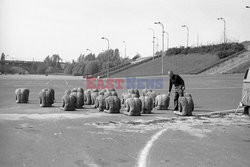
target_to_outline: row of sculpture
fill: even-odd
[[[76,109],[83,109],[85,105],[91,105],[97,109],[101,112],[112,113],[122,113],[126,115],[133,116],[138,116],[142,114],[151,114],[154,107],[158,110],[167,110],[169,106],[170,97],[166,94],[159,94],[157,95],[155,91],[148,89],[142,90],[141,97],[139,90],[135,89],[131,89],[126,92],[122,93],[121,98],[118,97],[118,94],[115,89],[104,89],[100,90],[96,89],[89,89],[85,91],[81,88],[74,88],[70,90],[66,90],[62,98],[62,106],[61,108],[65,111],[73,111]],[[179,111],[175,114],[187,116],[191,116],[194,109],[194,105],[192,97],[190,94],[185,93],[185,95],[179,98]],[[39,99],[40,107],[50,107],[54,104],[55,98],[55,93],[54,89],[50,88],[40,90],[42,91],[39,94]],[[25,88],[20,88],[15,91],[17,103],[27,103],[29,98],[29,89]]]

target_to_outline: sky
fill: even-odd
[[[159,21],[164,24],[165,31],[169,33],[169,46],[173,47],[186,46],[187,29],[180,27],[185,24],[189,27],[189,46],[223,43],[223,22],[216,18],[223,17],[226,21],[226,33],[228,41],[239,42],[250,40],[250,9],[245,8],[246,5],[250,5],[250,0],[0,0],[0,52],[9,55],[6,59],[43,61],[47,55],[59,54],[63,61],[70,61],[77,58],[81,53],[86,54],[91,53],[87,49],[96,54],[107,49],[107,42],[100,37],[108,38],[112,49],[119,48],[121,56],[125,55],[125,46],[123,41],[126,41],[127,49],[127,55],[131,58],[138,53],[143,57],[152,56],[152,31],[148,30],[152,27],[155,31],[155,35],[159,40],[159,51],[162,47],[161,37],[162,27],[153,23]],[[167,43],[167,38],[165,38],[165,50]]]

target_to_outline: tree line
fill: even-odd
[[[48,55],[44,60],[43,62],[34,62],[31,67],[29,73],[36,74],[45,74],[57,72],[57,71],[64,72],[64,74],[78,76],[86,75],[90,75],[99,72],[103,70],[107,70],[108,66],[110,68],[126,63],[131,60],[128,58],[122,58],[120,55],[119,49],[110,49],[99,53],[96,57],[96,55],[92,53],[86,54],[88,55],[83,54],[79,54],[81,55],[75,60],[71,60],[73,61],[71,62],[62,63],[62,58],[58,55],[60,54],[54,54],[51,56]],[[1,64],[0,68],[2,73],[23,73],[24,69],[17,69],[22,72],[17,72],[16,68],[10,67],[4,67],[4,64],[6,57],[4,53],[2,53],[1,58]],[[138,55],[134,57],[136,58],[140,57]],[[62,64],[66,64],[63,67]]]
[[[93,74],[99,72],[103,70],[107,70],[108,67],[111,68],[127,62],[130,60],[127,58],[122,58],[120,55],[119,49],[114,49],[116,50],[110,49],[99,53],[96,57],[96,55],[91,53],[87,55],[80,54],[76,61],[72,61],[71,63],[67,63],[65,68],[64,73],[69,75],[80,76],[84,75],[84,76]]]

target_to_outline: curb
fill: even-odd
[[[195,116],[209,116],[213,115],[224,114],[235,113],[236,109],[231,109],[231,110],[217,111],[212,112],[203,114],[192,115]],[[237,113],[243,113],[243,108],[241,108],[237,110]]]

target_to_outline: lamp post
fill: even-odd
[[[164,25],[160,22],[156,22],[153,24],[157,24],[161,25],[162,29],[162,76],[164,73],[163,61],[164,49]]]
[[[189,29],[187,25],[182,25],[182,27],[187,29],[187,48],[189,44]]]
[[[153,57],[153,61],[154,59],[155,50],[154,52],[155,49],[154,47],[155,45],[154,46],[155,40],[155,33],[154,29],[150,28],[148,29],[151,30],[153,34],[153,42],[152,40],[153,46],[153,55],[152,53]]]
[[[199,33],[197,36],[197,47],[199,47]]]
[[[221,18],[217,18],[217,20],[222,20],[224,23],[224,43],[226,43],[226,20],[224,18],[220,17]]]
[[[155,36],[156,42],[156,52],[158,52],[159,44],[159,39],[156,37]]]
[[[87,51],[92,52],[90,49],[86,49]]]
[[[126,41],[123,41],[124,45],[124,58],[126,58]]]
[[[165,31],[165,32],[167,35],[167,51],[169,48],[169,33]]]
[[[108,45],[108,52],[109,50],[109,46],[110,48],[109,44],[110,46],[109,39],[107,38],[103,37],[100,39],[103,39],[107,41]],[[109,53],[108,55],[108,64],[107,75],[107,79],[109,76]]]

